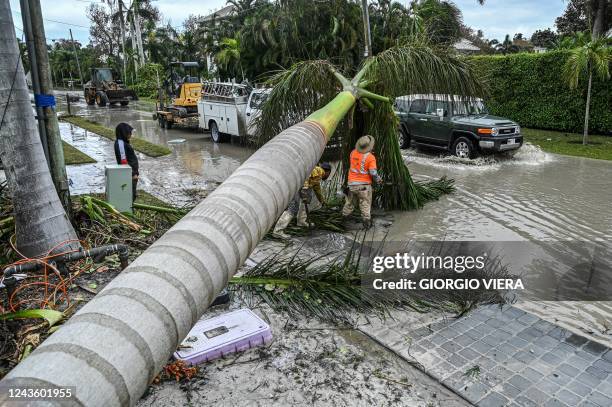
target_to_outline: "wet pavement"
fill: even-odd
[[[152,117],[153,105],[146,103],[132,102],[126,107],[114,107],[100,108],[96,106],[87,106],[82,100],[71,105],[72,113],[100,123],[106,127],[113,128],[120,122],[126,122],[133,126],[138,136],[151,142],[166,146],[172,150],[172,154],[156,158],[151,158],[137,152],[141,175],[138,187],[171,203],[180,205],[192,202],[193,191],[214,189],[218,184],[223,181],[251,155],[253,151],[247,147],[231,143],[219,144],[213,143],[209,135],[196,130],[176,128],[171,130],[161,129]],[[63,139],[97,160],[95,164],[69,166],[67,171],[71,182],[71,193],[78,194],[93,192],[104,192],[104,165],[115,163],[112,141],[65,122],[60,122],[60,129]],[[65,104],[60,98],[59,111],[65,110]]]
[[[511,306],[490,305],[481,307],[464,318],[423,318],[407,313],[394,312],[391,319],[383,322],[375,320],[359,329],[406,359],[419,365],[427,373],[475,405],[483,407],[518,406],[575,407],[612,406],[612,349]]]

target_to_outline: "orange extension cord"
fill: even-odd
[[[69,253],[78,252],[79,249],[62,252],[51,255],[52,252],[63,245],[73,242],[79,242],[83,248],[88,249],[87,243],[77,239],[66,240],[57,244],[53,247],[45,254],[39,257],[34,258],[30,258],[22,254],[15,246],[13,241],[14,235],[9,240],[11,247],[22,259],[3,267],[3,269],[9,266],[22,264],[32,262],[40,262],[43,266],[43,273],[40,275],[29,276],[25,279],[34,279],[35,281],[19,285],[12,294],[8,300],[9,309],[14,312],[23,305],[38,302],[41,309],[47,308],[54,309],[56,305],[56,298],[59,290],[61,293],[61,297],[66,301],[66,306],[70,306],[70,299],[67,289],[72,283],[77,276],[92,269],[94,262],[88,262],[87,259],[82,259],[76,262],[77,270],[74,274],[70,275],[66,278],[63,277],[57,268],[49,263],[55,258]],[[14,301],[17,293],[29,287],[35,286],[40,286],[44,288],[44,293],[41,289],[42,298],[38,297],[27,299],[23,299],[15,304]],[[49,271],[56,275],[59,280],[56,284],[49,280]]]

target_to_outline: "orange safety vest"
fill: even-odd
[[[348,176],[348,183],[357,183],[372,184],[372,177],[368,171],[372,169],[376,169],[376,159],[372,153],[361,153],[356,150],[353,150],[350,155],[350,168]]]

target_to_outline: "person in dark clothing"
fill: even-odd
[[[132,181],[133,201],[136,197],[136,189],[139,177],[139,168],[138,159],[133,148],[130,143],[130,138],[132,137],[134,130],[128,123],[121,123],[116,126],[115,132],[116,138],[114,145],[114,149],[116,160],[118,164],[128,164],[132,169]]]

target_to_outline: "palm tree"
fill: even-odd
[[[239,13],[249,10],[259,2],[259,0],[228,0],[226,4],[234,6],[236,12]]]
[[[518,52],[518,46],[514,45],[512,40],[511,39],[509,34],[508,33],[505,37],[503,42],[496,45],[496,50],[501,53],[505,55],[505,54]]]
[[[590,108],[590,103],[592,88],[592,80],[594,75],[604,80],[610,78],[610,70],[609,66],[612,59],[612,54],[608,45],[606,39],[594,39],[570,51],[570,55],[564,67],[563,74],[571,89],[577,89],[581,77],[588,77],[584,124],[583,137],[583,145],[588,145],[588,132]]]
[[[479,79],[466,61],[450,53],[434,49],[419,40],[405,45],[393,47],[365,61],[352,80],[347,79],[330,61],[321,60],[300,62],[276,74],[269,82],[274,86],[258,120],[256,139],[258,144],[263,144],[284,129],[300,121],[315,122],[320,126],[328,141],[338,126],[338,135],[343,145],[343,169],[348,169],[348,155],[356,139],[364,132],[374,135],[376,139],[375,151],[379,160],[379,170],[385,182],[383,187],[377,191],[383,205],[388,209],[413,209],[422,207],[425,202],[452,190],[452,181],[442,180],[429,183],[417,183],[413,181],[402,158],[397,139],[398,122],[390,102],[392,98],[407,94],[420,93],[439,93],[453,95],[477,96],[483,93],[483,88]]]
[[[244,73],[242,69],[240,57],[240,41],[238,37],[236,38],[223,38],[219,44],[220,50],[215,56],[216,61],[227,71],[235,76],[238,67],[243,80],[244,78]]]
[[[0,34],[0,44],[5,56],[0,61],[0,94],[7,97],[0,106],[0,156],[11,192],[15,215],[15,229],[17,248],[24,256],[33,257],[46,253],[57,245],[65,249],[63,242],[76,239],[76,234],[60,201],[53,183],[38,133],[25,80],[25,75],[21,63],[11,15],[9,2],[0,2],[0,26],[6,27]],[[77,248],[78,244],[73,240],[67,247]]]

